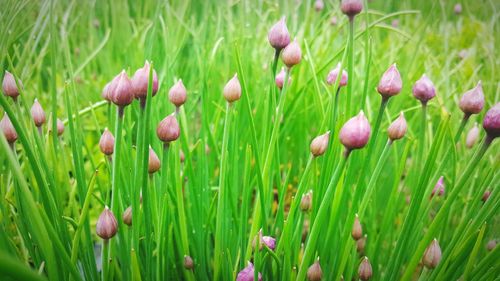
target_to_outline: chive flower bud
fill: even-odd
[[[57,135],[60,136],[64,133],[65,127],[64,123],[59,119],[57,119]]]
[[[99,147],[102,153],[109,156],[113,154],[114,150],[115,139],[113,135],[108,129],[109,128],[105,128],[103,133],[101,136],[99,143]]]
[[[359,254],[363,254],[366,245],[367,235],[365,234],[364,236],[356,241],[356,247],[357,251]]]
[[[391,124],[388,129],[388,135],[390,140],[392,141],[397,140],[403,138],[407,131],[407,123],[405,118],[403,112],[401,112],[398,118],[392,123]]]
[[[488,200],[491,194],[491,191],[490,190],[486,190],[483,195],[481,199],[483,202],[484,203]]]
[[[341,12],[348,16],[350,20],[353,20],[356,15],[360,13],[363,9],[363,5],[362,0],[342,0],[341,3]]]
[[[283,50],[282,55],[282,60],[285,65],[289,68],[290,68],[299,63],[300,63],[302,55],[301,49],[296,39],[295,39]]]
[[[129,226],[133,225],[132,224],[132,207],[130,206],[126,208],[122,215],[122,219],[125,224]]]
[[[180,153],[180,162],[183,163],[185,162],[185,155],[183,151],[181,149],[179,155]]]
[[[481,112],[484,106],[485,100],[481,81],[479,81],[477,85],[472,89],[464,93],[461,98],[459,104],[460,109],[464,112],[466,118],[473,114],[477,114]]]
[[[327,76],[326,81],[328,85],[332,85],[335,83],[340,72],[340,68],[341,64],[339,62],[336,67],[329,72]],[[348,75],[346,71],[344,70],[342,70],[342,72],[338,87],[342,87],[347,85],[348,81]]]
[[[109,102],[112,102],[111,95],[111,91],[112,83],[114,82],[108,82],[104,87],[101,94],[101,97]]]
[[[149,151],[148,170],[149,174],[152,174],[156,172],[160,169],[161,165],[161,163],[159,158],[151,146],[149,147]]]
[[[454,7],[454,12],[457,16],[458,15],[462,13],[462,5],[459,3],[457,3]]]
[[[11,97],[15,102],[20,93],[18,88],[14,77],[9,71],[5,71],[5,72],[2,84],[2,89],[5,95]],[[23,85],[21,81],[21,80],[18,80],[19,85],[22,89]]]
[[[351,233],[353,239],[357,241],[358,240],[362,238],[363,234],[362,230],[362,226],[359,219],[358,215],[356,213],[353,227]]]
[[[254,281],[254,265],[250,262],[249,261],[247,267],[240,271],[237,276],[236,281]],[[262,277],[261,273],[258,273],[258,281],[262,281]]]
[[[2,131],[7,141],[11,144],[12,144],[17,140],[18,136],[16,131],[7,114],[5,112],[4,115],[0,122],[0,128]]]
[[[113,103],[120,107],[123,107],[131,104],[134,98],[134,91],[133,86],[131,81],[124,70],[118,75],[118,76],[114,78],[111,85],[109,86],[110,96]]]
[[[377,91],[382,95],[382,98],[386,100],[395,95],[399,94],[402,88],[402,80],[399,72],[397,68],[396,64],[392,64],[385,72],[382,76],[377,87]]]
[[[494,139],[500,135],[500,103],[497,103],[491,108],[487,111],[483,120],[483,127],[487,133],[487,134],[490,139]]]
[[[184,268],[188,270],[192,270],[194,267],[194,262],[192,258],[188,255],[185,255],[184,258]]]
[[[307,277],[309,281],[320,281],[322,278],[323,273],[318,259],[309,267],[307,273]]]
[[[322,0],[316,0],[314,4],[314,7],[317,12],[319,12],[323,10],[324,8],[324,4]]]
[[[180,134],[180,128],[176,118],[175,119],[175,115],[171,114],[173,115],[169,115],[162,120],[159,124],[157,128],[157,135],[160,140],[165,143],[169,143],[169,142],[177,140]]]
[[[438,196],[443,196],[445,192],[445,187],[444,178],[442,175],[438,180],[434,187],[432,191],[431,196],[432,197],[437,193]]]
[[[310,211],[312,204],[312,191],[310,191],[306,193],[302,196],[300,203],[300,208],[303,212],[307,212]]]
[[[150,68],[151,68],[150,64],[146,59],[144,66],[136,71],[131,79],[131,83],[133,91],[135,98],[141,99],[145,99],[147,96]],[[153,68],[152,73],[153,77],[152,82],[153,83],[152,88],[152,93],[151,91],[152,96],[155,96],[158,90],[158,79],[156,71]]]
[[[470,149],[471,148],[474,146],[477,141],[479,137],[480,131],[477,125],[477,123],[476,122],[472,128],[471,128],[467,134],[466,139],[466,147]]]
[[[238,78],[236,73],[226,84],[223,90],[223,95],[227,102],[231,103],[240,99],[242,90],[241,91],[241,86]]]
[[[284,84],[284,80],[286,76],[286,72],[284,68],[281,68],[281,71],[276,75],[275,82],[277,86],[280,90],[283,88]],[[292,83],[291,82],[291,77],[289,77],[288,80],[288,84]]]
[[[313,139],[310,145],[310,149],[311,153],[314,157],[317,157],[323,155],[328,147],[329,139],[330,132],[329,131],[324,134],[318,136]]]
[[[338,23],[338,18],[335,16],[333,16],[330,21],[330,23],[332,26],[336,26]]]
[[[440,261],[442,256],[441,249],[436,239],[434,239],[428,247],[424,253],[423,259],[423,263],[427,268],[432,269],[436,267]]]
[[[487,243],[486,248],[488,251],[492,251],[497,246],[497,242],[494,238],[493,240],[491,240]]]
[[[176,107],[180,107],[181,106],[186,102],[187,96],[187,91],[182,81],[182,79],[179,79],[176,84],[170,88],[168,96],[170,102],[176,106]]]
[[[36,127],[41,127],[46,121],[46,116],[44,111],[38,100],[38,99],[35,98],[34,102],[31,108],[31,114]]]
[[[358,271],[359,279],[365,281],[369,280],[372,276],[372,267],[370,263],[368,258],[365,256],[359,266]]]
[[[259,230],[258,235],[260,241],[259,246],[259,250],[262,250],[264,244],[269,248],[272,250],[274,250],[276,245],[276,239],[270,236],[263,236],[262,234],[262,230]],[[252,242],[252,247],[255,248],[255,247],[257,236],[256,236]]]
[[[365,146],[370,138],[371,130],[370,125],[362,110],[358,115],[353,117],[346,122],[343,126],[340,131],[339,136],[341,143],[345,146],[348,151],[361,148]]]
[[[413,96],[417,99],[424,105],[426,105],[428,101],[435,97],[436,93],[435,92],[435,87],[432,81],[424,74],[423,74],[421,78],[415,82],[415,83],[412,89]]]
[[[272,26],[268,33],[268,38],[269,42],[274,49],[278,52],[280,51],[287,46],[290,42],[290,36],[286,25],[285,18],[286,17],[282,17],[277,23]]]
[[[98,236],[105,240],[107,240],[111,238],[115,235],[117,231],[118,225],[117,221],[114,215],[108,207],[106,206],[105,208],[99,217],[96,226],[96,232]]]

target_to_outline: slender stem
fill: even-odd
[[[422,163],[425,146],[426,134],[426,115],[427,105],[424,103],[422,103],[422,107],[421,126],[421,131],[419,141],[419,147],[417,157],[417,162],[415,163]]]
[[[466,114],[464,114],[464,116],[462,120],[454,138],[454,144],[456,144],[459,140],[469,119],[470,115]]]
[[[351,110],[352,92],[352,88],[354,80],[353,74],[354,62],[354,18],[353,18],[349,20],[349,41],[348,62],[348,72],[349,82],[347,86],[347,94],[346,111],[347,116],[351,116]]]
[[[105,239],[103,239],[102,242],[101,261],[101,267],[102,267],[101,271],[102,275],[101,280],[106,281],[109,275],[108,273],[109,269],[108,267],[109,263],[109,240]]]

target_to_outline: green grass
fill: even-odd
[[[137,1],[58,1],[2,0],[0,15],[0,72],[10,71],[25,84],[17,104],[2,93],[0,115],[8,114],[19,137],[12,149],[0,133],[0,280],[233,280],[250,260],[266,280],[305,280],[307,269],[319,257],[324,280],[356,279],[361,258],[368,256],[373,269],[373,280],[496,280],[500,274],[500,246],[488,252],[486,244],[500,236],[499,217],[500,148],[497,139],[488,146],[482,128],[479,141],[471,150],[465,147],[465,135],[475,122],[480,124],[487,110],[500,100],[498,46],[500,38],[500,6],[495,0],[461,1],[463,14],[453,14],[454,1],[365,1],[365,10],[355,18],[352,31],[347,17],[340,12],[338,1],[325,1],[325,9],[316,13],[313,1]],[[125,108],[123,120],[116,115],[116,106],[103,101],[100,94],[104,85],[123,69],[131,76],[148,59],[158,73],[160,90],[154,98],[150,88],[144,110],[137,100]],[[267,31],[284,14],[292,38],[297,38],[302,50],[302,61],[290,70],[291,83],[278,90],[273,79],[283,64],[267,41]],[[346,157],[337,134],[344,123],[362,109],[373,126],[370,144]],[[188,89],[188,99],[176,115],[181,129],[180,138],[165,147],[155,134],[158,123],[176,108],[168,100],[168,90],[180,78]],[[461,124],[463,114],[457,106],[462,93],[474,86],[482,79],[486,102],[483,111]],[[382,74],[394,62],[404,78],[402,92],[382,105],[376,87]],[[95,233],[95,223],[105,205],[110,205],[119,223],[118,234],[105,244]],[[424,72],[435,83],[437,95],[424,110],[411,93],[411,88]],[[420,263],[425,249],[435,237],[441,246],[442,259],[435,269],[424,269]],[[404,139],[387,143],[387,127],[403,111],[409,125]],[[237,72],[243,97],[229,106],[222,96],[223,85]],[[340,62],[349,73],[349,87],[327,86],[326,75]],[[116,139],[112,161],[99,151],[98,142],[104,128],[109,127]],[[48,115],[41,136],[31,120],[30,107],[37,97]],[[330,130],[329,147],[323,156],[313,158],[309,151],[310,140]],[[367,237],[364,253],[358,253],[350,232],[357,213]],[[252,244],[261,228],[264,235],[276,237],[277,249],[254,250]],[[161,160],[161,170],[149,176],[147,169],[150,144]],[[313,190],[312,211],[304,213],[298,207],[302,194]],[[430,197],[438,177],[445,176],[446,195]],[[122,223],[122,212],[132,205],[133,226]],[[65,121],[65,134],[57,137],[55,117]],[[184,255],[194,258],[194,270],[184,269]],[[485,190],[493,191],[488,201],[480,201]],[[101,247],[107,244],[104,256],[104,272],[101,267]],[[339,19],[336,26],[329,24],[333,15]],[[467,56],[461,60],[459,53],[466,48]],[[397,18],[399,26],[390,25]]]

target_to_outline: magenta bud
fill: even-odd
[[[123,69],[120,74],[113,79],[112,83],[109,87],[110,95],[112,102],[121,107],[127,106],[127,105],[131,104],[134,98],[134,91],[133,86],[131,81]]]
[[[491,108],[487,111],[483,120],[483,127],[487,133],[488,137],[492,139],[497,138],[500,134],[500,103],[497,103]]]
[[[477,125],[477,123],[476,122],[472,128],[471,128],[467,134],[466,139],[466,147],[470,149],[471,148],[473,147],[479,138],[480,131]]]
[[[420,100],[423,105],[427,104],[428,101],[435,97],[436,93],[435,92],[435,88],[433,83],[424,73],[421,78],[415,82],[414,87],[413,85],[412,92],[413,94],[416,99]]]
[[[160,160],[155,152],[150,145],[149,150],[148,170],[149,174],[152,174],[156,172],[160,169],[161,165],[161,164]]]
[[[363,234],[362,230],[362,226],[359,219],[358,215],[356,214],[351,234],[353,239],[357,241],[358,240],[362,238]]]
[[[439,196],[443,196],[445,192],[445,187],[444,178],[442,175],[438,180],[435,186],[432,191],[431,196],[432,197],[437,194]]]
[[[365,256],[359,266],[358,271],[359,279],[365,281],[369,280],[372,276],[372,267],[370,263],[368,258]]]
[[[385,72],[382,76],[377,87],[377,91],[382,95],[383,99],[387,99],[395,95],[399,94],[402,88],[402,80],[399,72],[396,66],[396,64],[392,64]]]
[[[336,81],[339,73],[341,64],[339,62],[336,67],[329,72],[327,76],[326,81],[328,85],[333,85]],[[342,74],[340,79],[338,87],[342,87],[347,85],[348,81],[348,75],[346,71],[344,70],[342,70]]]
[[[283,50],[282,55],[282,60],[285,65],[289,68],[290,68],[299,63],[300,63],[302,55],[300,46],[298,44],[296,39],[295,39]]]
[[[99,143],[99,147],[102,153],[109,156],[113,154],[114,150],[115,139],[113,135],[108,129],[109,128],[105,128],[103,133],[101,136]]]
[[[238,273],[236,280],[237,281],[254,281],[254,265],[250,262],[248,262],[248,266]],[[262,281],[262,277],[261,273],[258,273],[258,281]]]
[[[360,149],[366,145],[370,137],[371,131],[370,125],[362,110],[358,115],[353,117],[346,122],[343,126],[340,131],[339,136],[341,143],[345,146],[348,151],[356,149]]]
[[[176,118],[175,119],[175,115],[171,114],[173,115],[169,115],[162,120],[159,124],[157,128],[157,135],[160,140],[165,143],[169,143],[169,142],[177,140],[180,134],[180,128]]]
[[[148,86],[149,82],[150,63],[146,59],[144,66],[136,71],[131,79],[131,83],[135,97],[136,98],[142,99],[147,97]],[[158,90],[158,78],[155,70],[153,68],[152,72],[153,77],[152,82],[153,82],[152,89],[152,96],[155,96]]]
[[[231,103],[240,99],[241,95],[241,86],[236,73],[226,84],[223,90],[223,95],[227,102]]]
[[[281,89],[282,89],[284,85],[284,81],[286,76],[286,72],[284,68],[282,68],[280,72],[276,75],[275,82],[278,88]],[[289,77],[288,80],[288,84],[292,83],[291,82],[291,77]]]
[[[430,269],[434,268],[438,265],[440,261],[442,256],[441,249],[436,239],[434,239],[428,247],[424,253],[423,259],[422,261],[425,266]]]
[[[363,9],[363,5],[362,0],[342,0],[341,3],[341,12],[348,16],[351,21],[357,14],[359,14]]]
[[[132,207],[130,206],[126,208],[122,215],[122,219],[125,224],[129,226],[133,225],[132,224]]]
[[[285,18],[286,17],[282,17],[276,24],[272,26],[268,33],[268,39],[272,47],[278,51],[282,50],[284,48],[290,43],[290,36],[286,25]]]
[[[317,157],[323,155],[328,147],[329,139],[330,132],[329,131],[324,134],[318,136],[313,139],[310,145],[310,149],[311,153],[314,157]]]
[[[0,122],[0,128],[2,131],[7,141],[11,144],[12,144],[17,140],[18,136],[16,131],[7,114],[5,112],[4,115]]]
[[[316,0],[314,4],[314,7],[317,12],[319,12],[323,10],[324,8],[324,2],[321,0]]]
[[[458,15],[462,13],[462,5],[459,3],[457,3],[454,7],[454,13]]]
[[[40,127],[46,122],[46,118],[45,113],[43,109],[38,100],[38,99],[35,98],[34,102],[31,108],[31,114],[36,127]]]
[[[64,123],[59,119],[57,119],[57,135],[60,136],[64,133],[65,127]]]
[[[300,203],[300,208],[303,212],[307,212],[311,210],[312,204],[312,191],[309,191],[302,196]]]
[[[488,200],[491,195],[491,191],[490,190],[486,190],[483,194],[482,198],[481,199],[483,202],[484,203]]]
[[[403,112],[401,112],[398,118],[389,126],[388,131],[388,135],[390,140],[392,141],[397,140],[403,138],[407,131],[407,123],[405,118]]]
[[[461,98],[459,104],[460,109],[462,110],[467,117],[473,114],[477,114],[481,112],[484,106],[485,100],[481,81],[479,81],[477,85],[472,89],[464,93]]]
[[[309,267],[307,273],[307,277],[309,281],[320,281],[322,278],[323,273],[318,259]]]
[[[179,107],[183,105],[186,101],[187,97],[187,91],[182,81],[182,79],[179,79],[176,84],[170,88],[168,96],[169,97],[169,101],[177,107]]]
[[[184,268],[188,270],[192,270],[194,267],[194,262],[192,258],[188,255],[185,255],[184,258]]]
[[[20,93],[18,88],[14,77],[10,72],[6,71],[5,72],[2,84],[2,89],[5,95],[11,97],[15,102]],[[23,85],[21,81],[21,80],[18,80],[19,85],[22,89]]]
[[[98,236],[105,240],[107,240],[111,238],[115,235],[117,231],[118,225],[117,221],[114,215],[108,207],[106,206],[105,208],[99,217],[96,226],[96,232]]]

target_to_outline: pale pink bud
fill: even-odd
[[[341,11],[351,19],[351,20],[358,14],[363,10],[363,5],[362,0],[342,0],[341,3]]]
[[[328,147],[330,131],[326,132],[326,133],[316,137],[311,141],[310,148],[311,154],[316,157],[323,155]]]
[[[118,225],[117,221],[114,215],[108,207],[106,206],[105,208],[99,217],[96,226],[96,232],[98,236],[105,240],[107,240],[111,238],[115,235],[117,231]]]
[[[127,208],[126,208],[122,215],[122,219],[123,221],[126,225],[131,226],[132,224],[132,207],[130,206]]]
[[[149,150],[148,169],[149,174],[152,174],[156,172],[160,169],[161,165],[161,164],[160,160],[155,152],[150,145]]]
[[[333,16],[330,21],[330,23],[332,26],[336,26],[338,23],[338,18],[335,16]]]
[[[16,81],[14,77],[10,72],[6,71],[5,72],[2,84],[2,88],[5,95],[11,97],[15,102],[20,93],[16,83]],[[21,80],[18,80],[19,85],[22,89],[23,85],[21,81]]]
[[[310,191],[306,193],[302,196],[300,203],[300,208],[303,212],[307,212],[311,209],[312,205],[312,191]]]
[[[276,245],[276,239],[270,236],[262,236],[262,241],[266,246],[272,250],[274,250]]]
[[[356,249],[359,254],[363,254],[366,244],[367,236],[366,233],[363,237],[357,240],[356,241]]]
[[[487,111],[483,120],[483,127],[487,133],[488,137],[493,139],[499,136],[500,134],[500,103],[497,103],[491,108]]]
[[[393,21],[392,19],[391,25],[392,27],[397,28],[399,25],[399,20],[398,19],[394,19]]]
[[[248,266],[238,273],[236,280],[237,281],[254,281],[254,265],[250,262],[248,262]],[[262,277],[261,273],[258,273],[258,281],[262,281]]]
[[[363,236],[362,227],[358,216],[356,213],[353,227],[351,233],[353,239],[355,240],[359,240]]]
[[[459,104],[460,109],[463,111],[466,116],[473,114],[477,114],[481,112],[484,106],[485,101],[481,81],[479,81],[477,85],[472,89],[464,93],[461,98]]]
[[[340,71],[340,63],[338,63],[337,66],[328,73],[326,81],[328,85],[332,85],[336,82],[338,75]],[[347,85],[348,81],[348,75],[346,71],[344,70],[342,70],[342,74],[339,83],[339,87],[342,87]]]
[[[131,81],[124,70],[111,82],[111,84],[108,89],[110,93],[111,100],[117,105],[121,107],[127,106],[127,105],[131,104],[134,98],[134,93],[133,86]]]
[[[99,146],[102,153],[108,156],[113,154],[114,150],[115,139],[113,135],[108,129],[109,128],[105,128],[103,134],[102,134],[99,142]]]
[[[286,25],[285,18],[286,17],[282,17],[276,24],[272,26],[268,33],[268,39],[272,47],[279,51],[287,46],[290,42],[290,36]]]
[[[457,15],[462,13],[462,5],[459,3],[457,3],[454,7],[454,13],[457,14]]]
[[[307,277],[309,281],[320,281],[322,278],[323,273],[320,265],[319,260],[316,260],[308,269],[307,273]]]
[[[157,135],[160,140],[165,143],[169,143],[169,142],[177,140],[180,134],[180,128],[178,123],[177,120],[174,115],[169,115],[163,119],[159,124],[157,128]]]
[[[296,40],[295,38],[283,51],[282,54],[282,60],[285,65],[289,68],[290,68],[299,63],[300,63],[302,55],[300,46],[299,45]]]
[[[486,248],[488,251],[492,251],[497,246],[497,242],[494,238],[493,240],[491,240],[487,243]]]
[[[240,99],[241,95],[241,86],[236,73],[226,84],[223,90],[223,95],[227,102],[231,103]]]
[[[431,197],[435,195],[436,194],[439,196],[443,196],[445,192],[445,187],[444,178],[442,175],[438,180],[435,186],[432,191],[431,196]]]
[[[13,143],[17,140],[18,136],[16,131],[7,114],[5,112],[4,115],[0,122],[0,128],[2,131],[7,141],[12,144]]]
[[[60,136],[64,133],[65,127],[64,123],[59,119],[57,119],[57,135]]]
[[[146,98],[147,96],[150,69],[151,67],[148,61],[146,59],[144,66],[136,71],[131,80],[131,82],[135,98]],[[155,96],[158,90],[158,78],[155,70],[153,68],[152,91],[152,96]]]
[[[41,127],[46,121],[46,116],[44,111],[42,107],[37,99],[35,99],[33,104],[31,108],[31,114],[36,127]]]
[[[101,97],[109,102],[111,102],[111,92],[112,82],[108,82],[104,87],[101,94]]]
[[[186,255],[184,257],[184,268],[188,270],[192,270],[194,267],[194,262],[192,258],[190,256]]]
[[[322,0],[316,0],[314,4],[314,7],[317,12],[319,12],[323,10],[324,8],[324,4]]]
[[[407,131],[407,123],[405,118],[403,112],[401,112],[398,118],[389,126],[388,131],[388,135],[391,141],[397,140],[403,138]]]
[[[281,89],[282,89],[284,85],[284,81],[286,76],[286,72],[284,68],[282,68],[280,72],[276,75],[275,82],[278,88]],[[291,82],[291,77],[289,77],[288,80],[288,84],[292,83]]]
[[[424,73],[421,78],[415,82],[415,83],[412,89],[412,92],[415,98],[421,101],[422,104],[425,104],[430,100],[435,97],[436,93],[434,84],[433,83]]]
[[[427,268],[432,269],[436,267],[439,263],[441,259],[442,255],[440,247],[437,240],[435,238],[428,247],[424,253],[423,259],[423,263]]]
[[[480,131],[477,125],[477,123],[474,124],[474,125],[469,131],[466,137],[466,147],[468,148],[472,148],[475,144],[477,141],[479,137]]]
[[[372,276],[372,267],[367,257],[365,256],[359,266],[358,271],[359,279],[365,281],[369,280]]]
[[[364,147],[367,143],[370,137],[371,131],[370,125],[362,110],[358,115],[353,117],[346,122],[343,126],[340,131],[339,136],[341,142],[349,151],[354,149],[358,149]]]
[[[396,66],[396,64],[392,64],[385,72],[382,76],[377,87],[377,91],[382,95],[383,99],[387,99],[395,95],[399,94],[402,88],[402,80],[399,72]]]
[[[187,97],[187,91],[181,79],[180,80],[179,79],[175,85],[170,88],[168,96],[169,97],[169,101],[177,107],[179,107],[183,105],[186,101]]]

